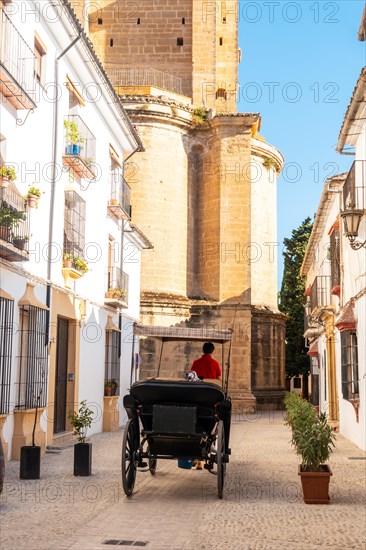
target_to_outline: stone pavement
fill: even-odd
[[[137,474],[137,493],[126,499],[121,486],[120,465],[122,432],[97,434],[91,438],[93,445],[93,475],[89,478],[77,478],[72,475],[73,449],[68,447],[59,454],[46,454],[41,463],[41,481],[19,481],[19,461],[7,463],[6,479],[1,508],[1,550],[107,550],[117,547],[104,543],[108,540],[122,541],[125,548],[143,547],[149,550],[198,550],[202,549],[273,550],[366,549],[366,526],[365,489],[366,467],[365,454],[339,434],[330,463],[334,475],[331,481],[331,504],[320,506],[303,504],[297,470],[298,459],[289,444],[290,432],[283,424],[283,412],[260,411],[257,416],[249,416],[233,419],[231,443],[232,456],[227,469],[225,499],[217,499],[216,477],[204,471],[178,469],[175,461],[159,461],[156,476],[152,477],[149,472]]]

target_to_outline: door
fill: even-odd
[[[57,324],[57,340],[56,363],[55,383],[54,416],[54,434],[56,434],[64,432],[66,428],[66,409],[67,387],[68,355],[69,324],[68,320],[60,317],[58,317]]]

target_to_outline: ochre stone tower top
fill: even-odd
[[[90,3],[89,32],[101,60],[115,84],[135,86],[139,87],[145,84],[151,85],[153,79],[156,86],[183,94],[190,98],[195,106],[203,106],[214,109],[218,112],[236,112],[237,75],[239,59],[237,15],[238,1],[234,0],[219,2],[196,0],[144,0],[144,2],[126,2],[126,0],[100,0]],[[170,75],[173,86],[166,86]]]

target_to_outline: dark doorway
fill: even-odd
[[[56,362],[55,385],[54,422],[54,434],[65,432],[66,426],[66,409],[67,387],[68,355],[68,353],[69,321],[66,319],[58,317],[57,324],[57,341]]]

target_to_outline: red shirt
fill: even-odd
[[[218,379],[221,375],[221,369],[219,363],[209,354],[203,354],[200,358],[195,360],[192,364],[191,371],[195,371],[197,374],[199,376],[210,379]]]

